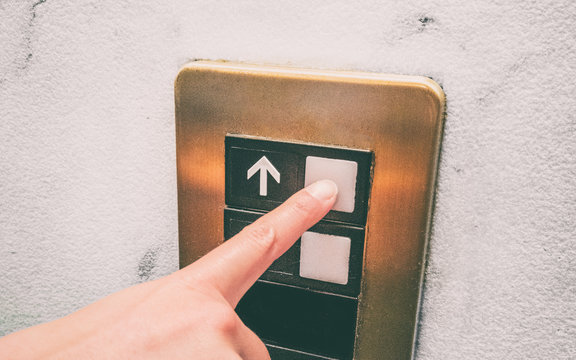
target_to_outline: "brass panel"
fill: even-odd
[[[436,83],[428,78],[365,73],[309,70],[218,62],[191,62],[180,71],[175,83],[180,252],[180,266],[184,267],[223,242],[224,174],[224,138],[226,133],[243,134],[287,141],[306,142],[370,150],[374,151],[373,181],[367,223],[363,280],[359,306],[355,359],[412,359],[429,229],[444,110],[444,94]]]

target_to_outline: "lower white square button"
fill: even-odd
[[[309,231],[304,233],[301,238],[300,265],[300,270],[299,275],[302,277],[344,285],[348,283],[349,264],[351,243],[351,239],[347,237],[324,234]]]
[[[356,193],[356,180],[358,169],[358,164],[354,161],[317,157],[309,156],[306,158],[305,181],[305,187],[319,180],[326,179],[334,181],[338,187],[338,197],[333,207],[333,210],[351,213],[354,212]]]

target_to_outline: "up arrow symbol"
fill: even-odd
[[[269,172],[276,182],[280,184],[280,173],[265,156],[262,156],[253,166],[248,169],[247,174],[247,179],[249,179],[256,173],[260,170],[260,185],[259,196],[267,196],[267,180],[268,178],[267,173]]]

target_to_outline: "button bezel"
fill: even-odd
[[[329,293],[355,297],[359,296],[361,283],[365,233],[363,228],[350,225],[323,220],[308,230],[314,232],[347,237],[351,239],[350,258],[348,270],[348,283],[344,285],[307,278],[299,276],[300,244],[300,239],[262,275],[260,279],[288,285]],[[224,235],[226,240],[237,234],[241,230],[240,226],[247,226],[265,213],[227,207],[224,211]],[[237,221],[243,225],[233,226],[232,221]]]

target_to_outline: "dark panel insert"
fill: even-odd
[[[244,323],[269,345],[274,345],[317,355],[344,360],[352,359],[354,346],[357,305],[357,299],[311,291],[293,287],[266,282],[258,281],[247,293],[238,305],[236,310]]]

